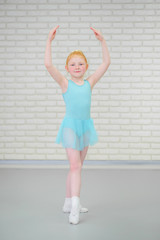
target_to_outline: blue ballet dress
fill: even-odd
[[[66,113],[64,118],[60,126],[56,139],[56,143],[61,143],[64,148],[71,148],[76,149],[80,151],[85,147],[90,145],[94,145],[98,140],[98,137],[96,131],[94,127],[93,119],[91,118],[90,118],[91,96],[91,88],[90,83],[86,80],[84,80],[84,84],[83,85],[79,85],[72,81],[73,80],[68,80],[68,87],[66,92],[62,94],[66,107]]]

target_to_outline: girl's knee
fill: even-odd
[[[80,155],[80,151],[74,149],[66,148],[67,156],[68,154],[68,159],[70,163],[70,170],[73,171],[81,170],[82,166],[81,158]]]
[[[70,163],[70,170],[73,171],[80,171],[82,167],[82,163],[80,161],[76,162],[76,160],[74,163]]]

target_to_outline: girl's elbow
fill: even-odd
[[[111,63],[111,61],[110,57],[106,59],[105,58],[104,64],[107,69]]]
[[[106,70],[107,70],[111,63],[111,62],[110,58],[105,64],[105,66]]]
[[[111,63],[111,59],[109,55],[108,62],[108,67]]]
[[[47,69],[51,67],[51,64],[50,64],[46,62],[44,64]]]
[[[104,56],[103,61],[106,66],[108,66],[112,63],[111,62],[110,54],[108,54]]]

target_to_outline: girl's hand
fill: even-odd
[[[104,39],[103,36],[100,31],[97,30],[91,27],[90,26],[91,31],[92,29],[97,39],[101,41]]]
[[[56,26],[56,27],[52,29],[49,33],[49,36],[48,37],[51,42],[55,37],[57,28],[59,28],[59,25]]]

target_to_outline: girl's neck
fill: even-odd
[[[84,78],[83,77],[81,78],[76,78],[71,76],[71,80],[75,82],[80,85],[83,83],[84,83]]]

